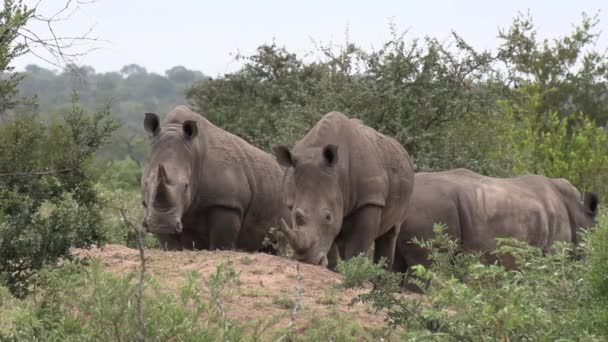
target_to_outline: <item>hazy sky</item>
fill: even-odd
[[[342,44],[348,27],[350,40],[365,47],[378,47],[390,37],[389,24],[392,20],[400,31],[409,28],[408,37],[413,38],[427,35],[446,40],[453,29],[477,48],[494,48],[497,44],[496,34],[499,27],[507,28],[518,11],[531,13],[541,37],[555,37],[570,31],[573,23],[580,22],[582,11],[592,15],[601,9],[599,30],[604,31],[598,44],[602,48],[608,47],[608,0],[575,1],[555,0],[523,1],[519,0],[497,1],[486,0],[436,1],[336,1],[324,0],[285,1],[257,0],[244,1],[128,0],[98,0],[94,4],[83,5],[67,20],[56,27],[58,35],[71,36],[81,34],[93,27],[92,35],[106,41],[94,44],[99,49],[80,59],[80,63],[93,66],[98,72],[118,70],[126,64],[137,63],[152,71],[162,73],[171,66],[182,65],[214,76],[231,71],[238,67],[231,55],[238,51],[249,54],[260,44],[274,40],[294,52],[301,54],[312,51],[315,42]],[[49,15],[57,11],[68,0],[43,0],[39,12]],[[20,57],[15,63],[19,69],[33,62],[53,69],[31,55]],[[43,24],[33,22],[29,27],[45,36],[48,31]],[[34,4],[38,1],[26,0],[26,3]]]

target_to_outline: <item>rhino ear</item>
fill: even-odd
[[[323,157],[328,166],[332,167],[337,164],[338,158],[338,145],[328,144],[323,149]]]
[[[274,148],[275,156],[277,160],[280,165],[287,168],[292,167],[294,166],[294,162],[293,157],[288,147],[284,145],[279,145]]]
[[[146,131],[154,135],[155,136],[158,134],[160,125],[159,122],[159,118],[157,114],[153,113],[145,113],[144,123],[144,127]]]
[[[182,127],[183,128],[184,136],[189,140],[195,138],[198,134],[198,127],[196,121],[190,120],[185,120]]]
[[[592,192],[589,192],[585,194],[584,202],[584,206],[591,212],[594,217],[597,215],[599,203],[599,198],[597,194]]]

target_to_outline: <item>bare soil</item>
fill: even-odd
[[[243,253],[231,251],[195,251],[169,252],[157,250],[146,250],[148,274],[152,276],[170,291],[176,291],[185,285],[187,276],[193,271],[197,271],[205,278],[211,274],[221,262],[229,262],[239,274],[240,284],[226,301],[226,313],[229,318],[251,327],[257,324],[266,324],[271,331],[287,327],[290,323],[296,296],[296,261],[289,259],[261,253]],[[382,313],[377,313],[367,304],[358,303],[350,307],[351,300],[367,289],[342,289],[337,286],[341,280],[340,275],[322,267],[300,263],[301,306],[297,314],[294,324],[296,331],[303,332],[312,325],[314,320],[333,319],[340,315],[349,322],[357,322],[366,329],[377,330],[385,327]],[[100,258],[105,271],[122,274],[138,269],[140,264],[139,251],[120,245],[106,245],[101,248],[94,248],[87,250],[75,250],[74,254],[82,258]],[[405,296],[417,296],[414,294],[406,294]],[[206,292],[200,296],[209,296]]]

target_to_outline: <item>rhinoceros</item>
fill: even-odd
[[[412,192],[413,180],[412,162],[404,147],[396,141],[364,125],[360,120],[350,119],[342,113],[332,112],[325,115],[291,150],[283,145],[274,148],[278,163],[287,168],[283,182],[284,199],[291,211],[291,225],[283,221],[281,227],[294,251],[294,257],[303,262],[335,268],[338,254],[345,260],[364,252],[374,243],[374,261],[384,256],[390,265],[394,256],[395,242],[407,210],[403,204],[408,202]]]
[[[580,193],[569,181],[562,178],[556,179],[538,175],[521,176],[514,178],[496,178],[483,176],[467,169],[455,169],[450,171],[431,173],[419,173],[415,174],[414,191],[409,205],[408,216],[403,225],[398,238],[394,266],[394,271],[405,272],[411,266],[419,264],[428,266],[428,252],[412,242],[413,237],[427,240],[433,237],[433,223],[441,223],[447,225],[449,234],[460,242],[464,250],[486,253],[495,250],[497,245],[496,238],[515,238],[548,252],[553,242],[558,241],[578,243],[578,228],[590,228],[595,225],[599,199],[595,193],[587,193],[583,202]],[[501,261],[509,268],[514,266],[514,260],[507,255]],[[485,261],[496,261],[496,257],[487,257]]]
[[[145,113],[144,129],[152,135],[151,148],[141,183],[143,198],[142,204],[146,207],[145,217],[142,223],[145,228],[156,235],[163,247],[170,250],[191,249],[240,249],[248,251],[261,251],[264,238],[271,227],[278,227],[282,218],[289,218],[289,212],[282,199],[281,192],[281,182],[283,171],[273,156],[251,145],[241,138],[217,127],[203,117],[184,106],[178,106],[169,113],[161,125],[155,113]]]

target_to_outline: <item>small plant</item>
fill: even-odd
[[[317,299],[317,303],[324,305],[334,305],[338,303],[338,291],[335,287],[330,287],[325,290],[322,296]]]
[[[295,301],[292,295],[288,293],[284,293],[282,292],[272,297],[272,303],[284,309],[291,309],[295,306]]]
[[[590,265],[588,274],[588,278],[591,284],[594,293],[598,298],[603,300],[608,303],[608,225],[600,225],[593,230],[589,235],[589,243],[590,255],[588,256]],[[605,222],[608,221],[605,213],[601,220]]]
[[[274,227],[271,227],[264,239],[262,243],[263,245],[269,252],[274,253],[279,256],[288,257],[292,255],[292,251],[289,245],[286,241],[286,239],[282,231]]]
[[[384,273],[384,268],[386,264],[386,260],[382,259],[376,264],[363,254],[354,257],[347,261],[342,260],[338,261],[337,270],[343,277],[340,286],[344,288],[359,288],[364,287],[365,283],[380,276],[380,275]]]
[[[241,258],[240,261],[243,265],[250,265],[254,263],[254,261],[251,257],[247,256],[245,256]]]

